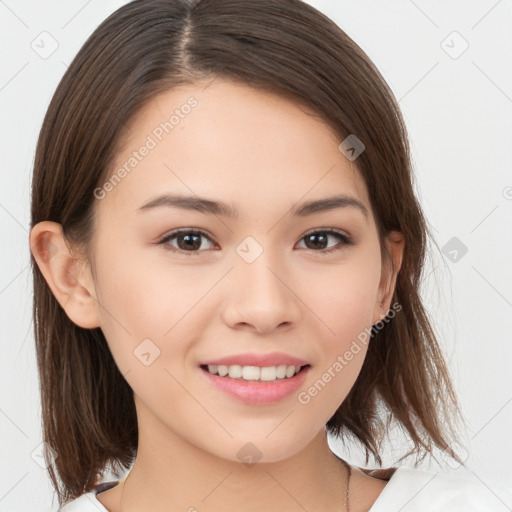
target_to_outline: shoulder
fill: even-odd
[[[466,475],[462,476],[444,473],[438,473],[405,467],[399,467],[394,472],[369,512],[414,512],[505,512],[511,510],[512,502],[512,489],[482,481],[476,476]]]
[[[111,482],[106,482],[96,485],[92,491],[82,495],[76,499],[69,502],[61,508],[60,508],[58,512],[109,512],[97,498],[96,495],[101,492],[105,491],[117,485],[119,481],[109,481]]]

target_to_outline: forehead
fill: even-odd
[[[97,207],[131,215],[150,198],[162,193],[173,193],[215,198],[234,205],[240,216],[262,214],[275,205],[279,211],[291,208],[298,202],[342,193],[355,197],[371,211],[364,181],[354,162],[349,161],[338,148],[341,141],[318,115],[311,110],[288,99],[241,84],[217,78],[212,82],[183,85],[160,94],[145,105],[130,122],[111,170],[109,191]]]

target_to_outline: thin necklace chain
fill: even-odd
[[[345,478],[346,482],[344,493],[344,503],[343,507],[342,512],[350,512],[349,507],[349,487],[351,475],[351,469],[349,464],[345,461],[336,455],[336,456],[343,464],[345,468],[345,472],[346,476]],[[120,500],[120,511],[123,512],[123,498],[124,494],[125,486],[130,476],[132,471],[131,470],[123,484]]]
[[[351,475],[351,469],[349,464],[345,461],[339,457],[337,456],[343,463],[344,466],[346,470],[346,484],[344,494],[344,503],[343,512],[349,512],[349,487]]]

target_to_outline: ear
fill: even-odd
[[[385,240],[385,250],[383,251],[381,279],[379,284],[378,297],[377,303],[375,304],[373,324],[377,323],[386,316],[391,306],[391,302],[394,292],[398,273],[401,267],[405,242],[402,233],[395,231],[391,231],[387,236]]]
[[[99,304],[96,298],[94,284],[89,264],[73,253],[65,238],[60,224],[48,221],[44,221],[35,225],[31,230],[29,240],[31,252],[39,268],[56,299],[65,311],[68,317],[77,325],[83,328],[94,328],[100,326]]]

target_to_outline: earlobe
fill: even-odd
[[[84,264],[77,256],[73,254],[65,238],[60,224],[48,221],[44,221],[35,225],[31,230],[29,240],[31,252],[38,266],[53,294],[68,316],[74,323],[83,328],[94,328],[100,326],[99,306],[95,294],[94,284],[89,266]]]

